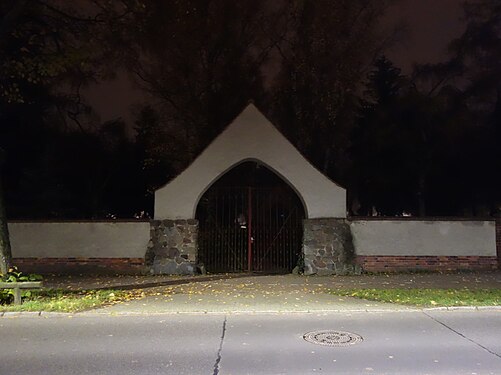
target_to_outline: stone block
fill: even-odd
[[[180,265],[179,264],[178,270],[179,274],[187,275],[191,275],[195,273],[195,267],[192,263],[188,262],[185,262]]]
[[[153,274],[179,274],[178,269],[178,264],[173,260],[165,260],[159,261],[155,260],[152,266]]]
[[[168,249],[164,247],[160,247],[160,246],[154,248],[155,259],[160,259],[169,258],[168,251]]]
[[[174,227],[175,224],[173,220],[164,220],[163,223],[164,226],[168,228],[170,228]]]
[[[172,259],[174,259],[180,255],[180,253],[179,249],[175,247],[171,247],[165,255],[169,258]]]
[[[321,269],[325,268],[326,266],[326,264],[321,260],[315,259],[313,262],[314,267],[318,270]]]
[[[314,275],[316,272],[316,270],[310,262],[305,259],[304,270],[304,274],[305,276]]]
[[[318,269],[316,273],[319,276],[330,276],[335,274],[333,270],[331,269]]]

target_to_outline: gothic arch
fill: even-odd
[[[293,188],[303,203],[307,218],[316,218],[333,217],[342,218],[346,217],[345,199],[346,191],[322,174],[305,159],[299,152],[264,116],[253,104],[249,104],[238,117],[201,153],[189,167],[165,186],[157,190],[155,194],[155,219],[194,219],[198,200],[208,188],[219,178],[236,165],[248,160],[257,160],[283,179],[287,184]]]
[[[253,158],[247,158],[240,161],[232,165],[215,178],[204,190],[200,192],[199,196],[196,201],[195,207],[195,211],[201,198],[205,193],[207,191],[221,178],[234,169],[239,166],[245,163],[250,162],[254,162],[260,164],[275,175],[293,190],[299,199],[302,205],[302,208],[305,214],[305,217],[308,217],[307,208],[305,203],[301,195],[293,185],[291,185],[289,181],[285,178],[278,172],[261,160]]]

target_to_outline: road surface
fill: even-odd
[[[261,314],[159,314],[120,316],[86,313],[69,316],[0,317],[0,375],[48,374],[52,375],[91,374],[185,374],[192,375],[267,374],[501,374],[501,310],[457,311],[424,310],[420,311],[313,313]],[[322,346],[307,342],[302,338],[305,333],[319,330],[337,330],[355,333],[363,337],[363,342],[341,347]]]

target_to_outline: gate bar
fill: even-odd
[[[248,267],[248,272],[251,272],[252,268],[252,188],[248,186],[248,262],[247,269]]]

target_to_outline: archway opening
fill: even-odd
[[[196,217],[199,222],[198,251],[198,262],[203,264],[208,272],[241,272],[288,273],[297,265],[301,254],[303,230],[302,223],[305,216],[305,210],[300,198],[296,193],[285,181],[264,165],[256,161],[246,161],[234,167],[218,179],[202,196],[197,206]]]

